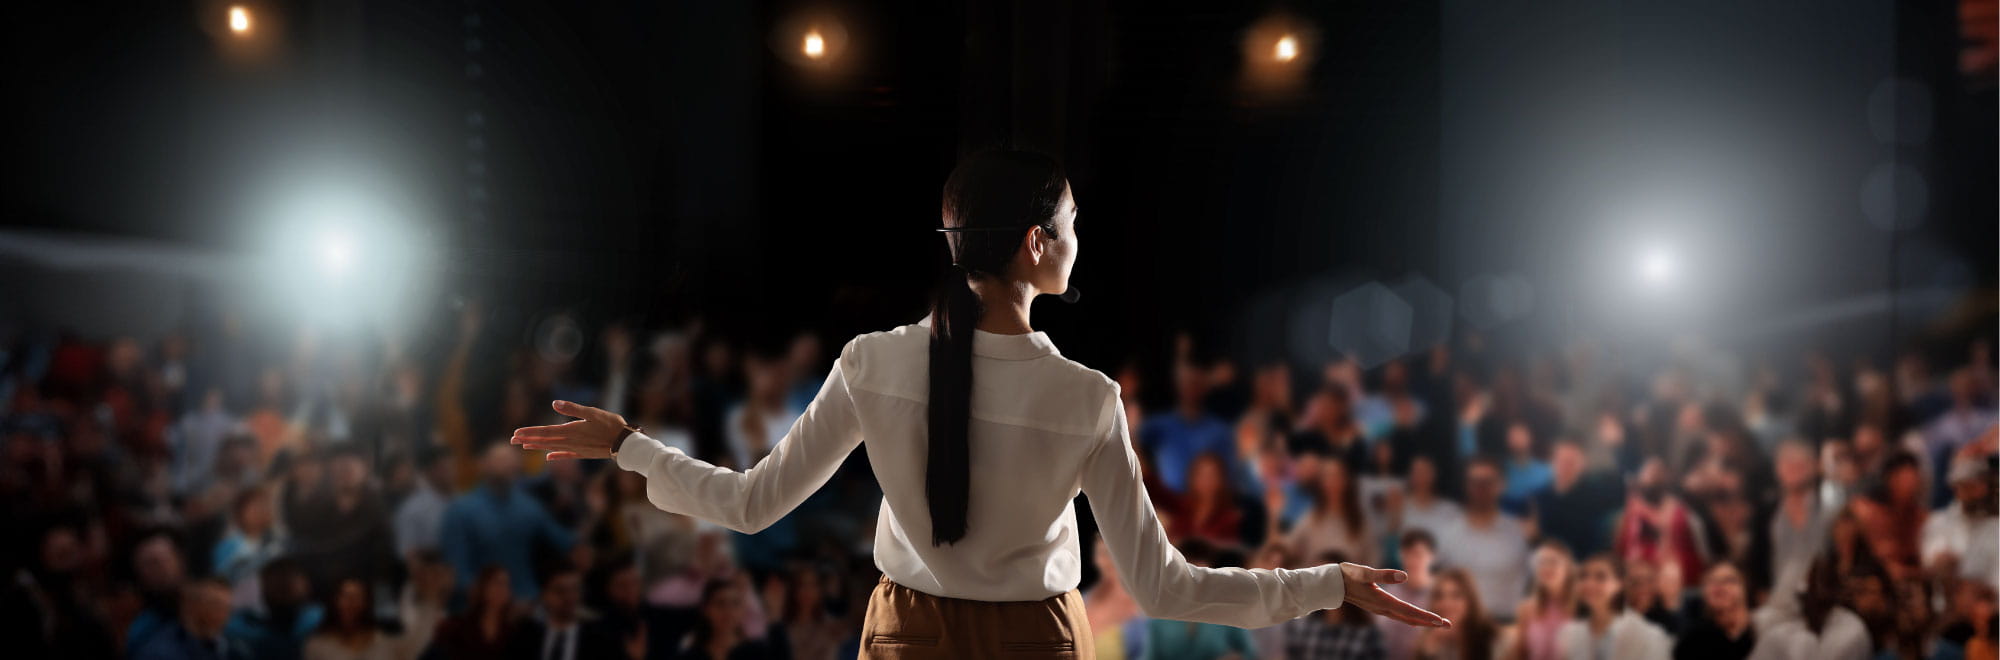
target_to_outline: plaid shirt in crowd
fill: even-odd
[[[1321,612],[1291,620],[1282,624],[1285,658],[1289,660],[1377,660],[1385,657],[1386,653],[1382,635],[1375,626],[1366,624],[1335,623],[1329,620],[1331,612]]]

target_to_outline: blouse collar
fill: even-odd
[[[1039,331],[1022,334],[1009,334],[995,333],[974,328],[973,353],[978,356],[1007,360],[1025,360],[1060,354],[1045,332]],[[931,324],[931,317],[927,315],[916,324],[927,329]]]

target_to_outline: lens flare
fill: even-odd
[[[816,29],[805,35],[802,47],[802,52],[808,57],[816,59],[823,57],[825,54],[825,41],[822,35]]]

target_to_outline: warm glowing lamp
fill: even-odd
[[[229,28],[234,34],[245,35],[251,30],[251,17],[249,11],[241,6],[232,6],[228,12]]]

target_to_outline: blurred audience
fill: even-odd
[[[565,312],[510,338],[497,314],[470,302],[434,336],[382,340],[270,331],[230,317],[151,338],[6,335],[0,357],[0,489],[11,530],[0,616],[13,656],[100,658],[852,658],[873,571],[867,542],[881,501],[861,459],[844,469],[801,510],[754,538],[659,509],[647,501],[643,478],[601,462],[545,462],[500,440],[513,426],[561,422],[544,402],[559,397],[620,409],[665,442],[719,464],[746,468],[772,450],[820,388],[830,359],[818,333],[734,333],[706,318],[666,328],[621,319],[592,334]],[[1880,366],[1868,356],[1770,352],[1746,361],[1715,350],[1676,348],[1662,359],[1620,355],[1596,345],[1502,347],[1476,334],[1382,364],[1268,358],[1246,371],[1183,332],[1167,356],[1132,355],[1116,369],[1145,480],[1168,536],[1191,561],[1218,567],[1291,568],[1338,558],[1405,569],[1411,578],[1388,591],[1453,619],[1452,629],[1412,629],[1345,608],[1254,631],[1150,619],[1125,590],[1103,544],[1080,538],[1092,561],[1083,587],[1099,659],[1338,658],[1994,658],[2000,574],[2000,494],[1992,343],[1919,346]]]

